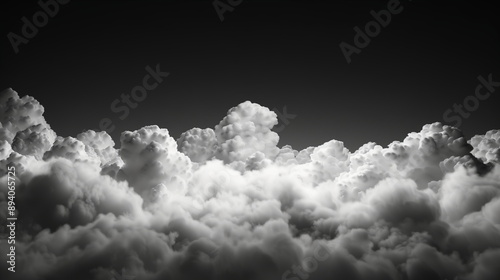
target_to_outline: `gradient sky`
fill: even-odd
[[[342,40],[352,45],[356,26],[362,27],[373,18],[369,11],[385,9],[389,1],[244,1],[231,12],[224,13],[225,20],[221,22],[210,0],[201,1],[72,1],[60,8],[60,12],[15,54],[7,37],[8,32],[20,34],[23,16],[30,18],[40,8],[35,1],[17,3],[0,9],[0,17],[2,34],[0,58],[1,64],[0,89],[11,87],[21,95],[32,95],[46,108],[45,117],[59,136],[75,136],[84,129],[98,128],[100,119],[109,117],[117,127],[111,136],[118,142],[120,131],[133,130],[152,123],[168,129],[176,139],[182,132],[194,127],[214,127],[225,115],[228,109],[246,100],[258,103],[271,109],[287,107],[289,113],[298,115],[280,133],[280,145],[290,144],[297,149],[318,145],[331,139],[341,140],[352,151],[370,140],[385,145],[394,140],[402,140],[408,132],[419,131],[424,124],[442,120],[445,111],[474,93],[478,75],[487,76],[491,73],[494,81],[500,81],[499,28],[492,24],[499,18],[492,5],[466,1],[442,1],[439,5],[430,1],[400,1],[404,11],[393,16],[391,22],[348,64],[339,47]],[[124,121],[109,109],[112,102],[142,82],[147,66],[157,65],[170,74]],[[465,120],[461,127],[467,137],[500,128],[500,88]]]

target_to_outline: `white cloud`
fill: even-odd
[[[20,98],[13,90],[6,90],[0,98],[0,168],[4,175],[8,163],[16,167],[16,205],[19,211],[16,250],[16,273],[7,275],[12,279],[111,279],[113,271],[134,276],[138,279],[295,279],[326,279],[332,275],[340,279],[497,279],[500,274],[497,263],[500,259],[500,168],[498,161],[498,131],[492,130],[467,142],[459,130],[435,122],[386,147],[368,142],[353,153],[348,151],[340,141],[332,140],[318,146],[298,151],[289,146],[278,147],[278,135],[270,129],[277,124],[276,114],[265,107],[247,101],[231,109],[223,120],[213,129],[189,129],[175,141],[166,129],[154,126],[123,132],[118,148],[106,132],[87,131],[75,137],[57,137],[43,118],[43,107],[31,97]],[[0,217],[5,221],[7,205],[7,181],[5,176],[0,179]],[[330,248],[328,256],[321,260],[314,259],[314,249],[319,243]],[[4,253],[9,245],[2,239],[0,249]],[[5,263],[6,255],[2,254],[0,261]]]
[[[267,158],[274,158],[278,152],[277,144],[279,140],[279,135],[271,130],[278,122],[276,113],[268,109],[257,104],[246,101],[229,110],[227,116],[215,127],[215,131],[219,146],[217,153],[217,157],[228,163],[235,161],[244,161],[257,152],[262,152]]]
[[[477,135],[471,138],[469,142],[473,147],[472,154],[476,157],[481,159],[487,162],[500,162],[500,130],[492,130],[483,135]]]

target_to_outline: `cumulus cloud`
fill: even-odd
[[[119,153],[124,163],[123,167],[119,171],[117,177],[122,180],[126,180],[135,190],[145,198],[153,196],[158,187],[163,186],[180,191],[185,190],[186,180],[192,171],[190,170],[192,163],[186,155],[178,151],[175,139],[170,136],[168,130],[154,125],[145,127],[135,131],[127,131],[121,134],[121,146]]]
[[[190,158],[192,162],[200,163],[204,163],[208,160],[213,158],[217,149],[218,145],[214,130],[210,128],[203,129],[197,128],[193,128],[181,134],[181,135],[177,141],[179,151],[180,151],[186,155]]]
[[[500,130],[492,130],[483,135],[477,135],[471,138],[469,142],[473,147],[472,153],[476,157],[481,159],[487,162],[500,162]]]
[[[278,151],[277,145],[279,140],[279,135],[271,130],[278,122],[276,113],[258,104],[246,101],[229,110],[226,117],[215,127],[215,131],[219,145],[216,156],[227,163],[231,163],[237,161],[245,161],[257,152],[263,153],[266,157],[271,158],[275,157]]]
[[[0,93],[0,121],[2,130],[1,137],[10,142],[16,135],[20,131],[22,131],[34,125],[41,125],[48,128],[48,125],[43,117],[44,107],[36,100],[32,97],[27,95],[20,98],[17,92],[9,88]]]
[[[10,88],[0,96],[0,171],[5,175],[9,166],[16,168],[16,207],[18,216],[16,232],[16,272],[0,271],[1,279],[110,279],[117,275],[130,275],[138,279],[313,279],[453,279],[476,280],[500,278],[500,193],[499,132],[495,129],[467,140],[458,129],[438,123],[429,124],[386,147],[370,142],[352,152],[345,148],[343,142],[335,140],[299,151],[288,145],[278,147],[279,136],[271,130],[277,123],[276,114],[263,106],[247,101],[229,110],[226,116],[213,128],[192,128],[174,139],[167,129],[153,125],[122,133],[118,147],[106,132],[86,131],[74,137],[59,137],[43,119],[43,108],[33,97],[21,97]],[[7,175],[0,178],[0,218],[6,221],[8,197]],[[5,253],[10,245],[2,238],[0,250]],[[7,258],[3,252],[0,259],[5,265]]]
[[[101,166],[115,163],[120,164],[124,164],[118,154],[118,152],[115,148],[115,143],[107,132],[103,131],[99,132],[89,130],[79,134],[76,138],[80,141],[85,145],[85,149],[86,153],[99,159],[99,161]]]

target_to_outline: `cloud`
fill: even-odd
[[[51,129],[42,125],[43,124],[36,124],[38,125],[33,125],[22,131],[18,132],[13,140],[12,145],[12,149],[17,152],[24,155],[31,155],[39,159],[43,157],[44,153],[52,146],[56,138],[56,133]]]
[[[147,126],[135,131],[127,131],[121,134],[121,146],[119,153],[124,163],[123,167],[119,171],[117,175],[118,179],[125,180],[140,194],[145,198],[150,198],[153,194],[154,188],[161,185],[181,191],[186,187],[186,180],[189,176],[192,163],[188,157],[177,150],[177,144],[174,138],[171,137],[167,129],[161,129],[157,126]]]
[[[258,104],[246,101],[229,110],[227,116],[215,127],[215,131],[219,146],[217,153],[217,158],[224,160],[224,162],[229,163],[236,161],[244,161],[250,156],[257,152],[263,153],[266,157],[271,158],[275,157],[278,151],[277,144],[279,140],[279,135],[271,130],[278,122],[276,113]]]
[[[44,107],[36,100],[32,97],[27,95],[21,98],[19,97],[18,93],[9,88],[1,92],[0,93],[0,121],[2,129],[2,138],[10,142],[16,135],[20,131],[22,131],[34,125],[40,125],[47,127],[48,125],[43,117]]]
[[[4,139],[0,141],[0,159],[4,160],[5,159],[10,155],[13,150],[12,149],[10,144],[6,139],[5,141]]]
[[[72,161],[93,161],[97,164],[96,154],[92,158],[92,154],[88,154],[85,148],[85,144],[76,138],[70,137],[63,138],[58,136],[49,151],[44,154],[43,159],[46,160],[59,157],[68,159]]]
[[[500,130],[492,130],[483,135],[477,135],[471,138],[469,142],[473,147],[472,154],[476,157],[486,162],[495,162],[500,163]]]
[[[115,144],[110,135],[106,131],[97,132],[89,130],[78,134],[77,139],[82,142],[85,146],[85,151],[89,154],[98,158],[101,166],[110,164],[115,163],[123,164],[123,162],[119,156],[118,151],[114,148]]]
[[[229,110],[227,116],[213,128],[192,128],[174,139],[167,129],[153,125],[122,133],[118,148],[106,132],[85,131],[74,137],[59,137],[43,119],[43,107],[32,97],[19,97],[15,91],[8,89],[0,96],[0,170],[6,175],[8,165],[16,168],[16,206],[18,213],[16,233],[16,273],[0,270],[1,279],[111,279],[115,275],[132,275],[137,279],[327,279],[334,275],[339,279],[497,279],[500,275],[497,264],[500,260],[500,165],[498,161],[499,130],[492,130],[467,140],[458,129],[438,123],[429,124],[386,147],[370,142],[351,153],[341,141],[334,140],[298,151],[287,145],[278,147],[279,135],[271,130],[277,123],[276,114],[263,106],[247,101]],[[7,175],[0,178],[0,218],[6,219],[8,198]],[[2,238],[0,250],[5,253],[10,245]],[[6,254],[2,254],[0,261],[7,263]]]
[[[85,162],[74,162],[64,159],[57,159],[46,162],[43,172],[31,178],[28,183],[20,185],[16,198],[19,208],[21,223],[27,223],[26,228],[55,230],[62,226],[67,225],[74,227],[80,225],[84,225],[95,220],[97,215],[111,213],[116,214],[139,215],[142,211],[142,200],[125,182],[118,182],[107,176],[100,175],[97,167]]]
[[[213,158],[217,149],[218,142],[213,129],[209,128],[203,129],[197,128],[193,128],[181,134],[181,135],[177,141],[179,151],[185,154],[190,158],[192,162],[203,163]]]

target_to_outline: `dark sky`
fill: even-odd
[[[194,127],[214,127],[225,115],[228,109],[246,100],[258,103],[271,109],[287,107],[288,112],[297,115],[280,133],[280,145],[290,144],[297,149],[318,145],[331,139],[341,140],[352,151],[370,140],[386,146],[393,140],[402,140],[408,132],[419,131],[424,124],[443,120],[443,113],[455,103],[462,104],[466,97],[474,94],[479,75],[486,77],[491,73],[494,81],[500,81],[499,28],[492,24],[498,20],[498,10],[491,4],[467,1],[401,1],[402,12],[392,16],[391,21],[360,53],[353,55],[349,65],[338,46],[343,41],[352,45],[356,26],[363,28],[373,18],[369,11],[386,9],[388,1],[244,1],[220,20],[211,1],[74,1],[60,6],[59,12],[15,53],[7,36],[10,31],[21,35],[23,16],[32,21],[33,14],[41,9],[36,1],[17,1],[8,8],[4,2],[0,11],[2,38],[0,89],[11,87],[21,95],[32,95],[44,105],[46,118],[58,135],[74,136],[86,128],[98,128],[101,118],[110,118],[117,128],[111,134],[117,141],[121,131],[137,129],[145,125],[154,124],[164,127],[176,138],[184,131]],[[148,65],[154,68],[157,64],[170,75],[155,89],[123,120],[109,108],[113,101],[142,83]],[[500,127],[499,109],[500,93],[499,87],[488,99],[479,102],[479,107],[463,120],[462,128],[467,137]]]

